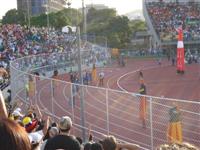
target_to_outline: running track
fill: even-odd
[[[124,90],[132,92],[137,92],[139,86],[137,70],[142,68],[147,89],[148,95],[167,97],[181,99],[186,99],[193,101],[200,102],[200,95],[199,91],[200,87],[199,70],[199,65],[191,65],[186,67],[186,74],[182,76],[176,74],[176,68],[170,65],[170,63],[165,60],[160,67],[158,66],[155,60],[128,60],[126,67],[122,68],[117,66],[116,64],[111,67],[99,68],[98,71],[103,70],[105,73],[105,77],[104,88],[99,89],[88,86],[84,88],[85,112],[85,117],[86,127],[91,127],[92,130],[107,134],[109,128],[109,134],[113,135],[122,140],[139,144],[143,147],[150,149],[151,142],[150,133],[150,124],[148,124],[146,129],[142,129],[138,114],[138,107],[139,105],[138,98],[126,93],[118,92],[114,90]],[[64,115],[68,115],[71,116],[75,124],[81,124],[80,115],[80,96],[76,95],[75,107],[71,107],[70,102],[71,89],[70,84],[66,84],[65,82],[58,83],[55,88],[55,93],[53,97],[51,93],[50,82],[46,80],[43,80],[36,84],[38,93],[36,99],[34,98],[33,103],[39,104],[41,108],[44,108],[50,112],[55,114],[60,117]],[[200,105],[178,102],[180,109],[185,110],[183,113],[183,122],[184,130],[183,128],[184,141],[190,142],[198,146],[200,146],[199,138],[200,140],[200,117],[186,112],[194,112],[198,114],[200,113]],[[166,143],[166,132],[168,120],[168,114],[167,114],[169,107],[164,106],[171,106],[171,102],[163,99],[158,99],[154,98],[154,103],[152,104],[153,122],[154,147],[162,143]],[[66,74],[60,76],[60,80],[69,81],[69,76]],[[74,129],[74,135],[81,135],[81,130]],[[103,137],[94,132],[95,139],[100,139]],[[106,97],[106,92],[105,87],[109,89],[115,89],[113,90],[108,90],[108,97]],[[108,99],[108,109],[106,106],[106,99]],[[109,125],[105,122],[109,120]],[[107,117],[106,113],[107,111],[109,114]],[[94,83],[91,85],[95,85],[98,83]]]

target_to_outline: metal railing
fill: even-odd
[[[25,107],[27,103],[38,104],[42,111],[48,115],[50,115],[56,120],[63,115],[67,115],[71,117],[75,126],[72,131],[75,136],[82,136],[82,129],[88,130],[88,128],[91,128],[95,140],[103,139],[102,135],[113,135],[119,140],[138,144],[145,149],[153,149],[160,144],[167,143],[167,130],[169,122],[169,115],[168,113],[174,102],[176,102],[180,109],[183,135],[183,140],[200,147],[200,103],[192,101],[172,99],[157,97],[140,95],[128,92],[85,85],[73,84],[64,80],[68,77],[65,73],[69,71],[65,69],[73,66],[66,65],[64,70],[62,64],[58,70],[63,73],[59,79],[51,79],[48,75],[39,77],[30,73],[36,70],[45,72],[47,74],[56,67],[55,66],[51,68],[48,66],[32,67],[28,65],[22,68],[23,64],[19,64],[28,59],[35,59],[32,57],[26,57],[13,61],[10,66],[11,72],[11,81],[12,99],[24,101]],[[146,99],[146,128],[143,128],[141,119],[140,118],[140,108],[141,100],[144,96]],[[82,89],[84,93],[84,104],[85,126],[80,126],[81,122],[81,114],[80,89]],[[29,85],[29,91],[26,90],[26,85]],[[44,55],[39,56],[33,56],[36,57],[44,57]]]

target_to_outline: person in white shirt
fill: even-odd
[[[103,86],[104,84],[103,85],[104,81],[103,83],[104,77],[104,72],[102,70],[99,74],[99,86]]]

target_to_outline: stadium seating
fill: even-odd
[[[168,2],[166,3],[162,1],[163,2],[152,2],[146,3],[147,9],[151,19],[154,27],[157,33],[161,40],[162,41],[166,42],[167,41],[171,41],[176,40],[176,29],[181,26],[183,27],[184,33],[184,39],[188,41],[199,40],[200,40],[200,27],[199,29],[200,21],[200,15],[199,17],[200,11],[200,7],[194,3],[187,3],[189,4],[182,3]]]

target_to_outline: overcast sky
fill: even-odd
[[[97,4],[104,4],[112,8],[116,8],[117,11],[119,15],[124,14],[131,11],[136,10],[141,10],[142,8],[142,0],[85,0],[85,4],[92,4],[90,3]],[[17,0],[1,0],[0,11],[0,18],[2,18],[8,10],[13,8],[17,8]],[[72,7],[75,8],[80,8],[82,5],[82,0],[71,0],[72,2]]]

